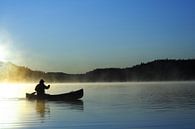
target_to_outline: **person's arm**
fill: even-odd
[[[45,85],[45,89],[49,89],[50,87],[50,85],[46,86]]]

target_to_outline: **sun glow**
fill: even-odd
[[[30,108],[26,108],[27,104],[26,106],[27,103],[24,98],[25,96],[25,92],[30,90],[28,86],[28,84],[20,84],[4,83],[0,83],[0,129],[9,128],[16,128],[25,126],[24,123],[20,122],[24,119],[23,117],[23,113],[28,113],[29,110],[33,110]]]
[[[0,128],[12,128],[14,127],[14,123],[17,123],[19,119],[19,113],[20,109],[18,104],[17,106],[17,103],[14,101],[0,101],[0,115],[1,113],[0,118]]]
[[[5,61],[3,62],[7,61],[8,51],[7,49],[6,51],[6,47],[1,45],[0,46],[0,61]]]
[[[13,84],[5,83],[0,83],[0,99],[4,99],[7,98],[5,99],[10,98],[21,98],[19,97],[24,94],[21,93],[22,91],[21,87],[18,86]]]
[[[28,117],[29,118],[33,115],[34,115],[36,107],[31,105],[35,102],[27,101],[25,98],[25,93],[27,92],[31,93],[34,88],[34,84],[29,84],[23,83],[25,84],[11,83],[0,83],[0,129],[4,129],[21,128],[25,128],[26,125],[27,127],[28,122],[26,123],[24,122],[28,121]],[[29,124],[28,126],[30,126]]]
[[[7,62],[11,55],[10,45],[11,47],[13,45],[13,41],[10,34],[5,30],[0,29],[0,61]]]
[[[21,89],[15,85],[6,83],[0,83],[0,114],[0,128],[14,128],[20,119],[20,113],[22,109],[22,107],[18,104],[18,100],[16,99],[21,93]]]

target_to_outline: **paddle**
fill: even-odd
[[[36,92],[32,92],[34,93],[31,93],[31,95],[35,95]]]

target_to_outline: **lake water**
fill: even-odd
[[[51,94],[67,92],[83,88],[84,90],[84,96],[81,101],[73,103],[49,101],[29,101],[25,99],[25,92],[33,92],[35,84],[0,84],[0,129],[12,128],[27,129],[56,129],[60,128],[73,129],[143,129],[195,129],[195,82],[139,82],[135,83],[75,83],[51,84],[51,88],[46,92]]]

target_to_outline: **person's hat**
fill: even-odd
[[[41,78],[40,83],[46,82],[42,79]]]

